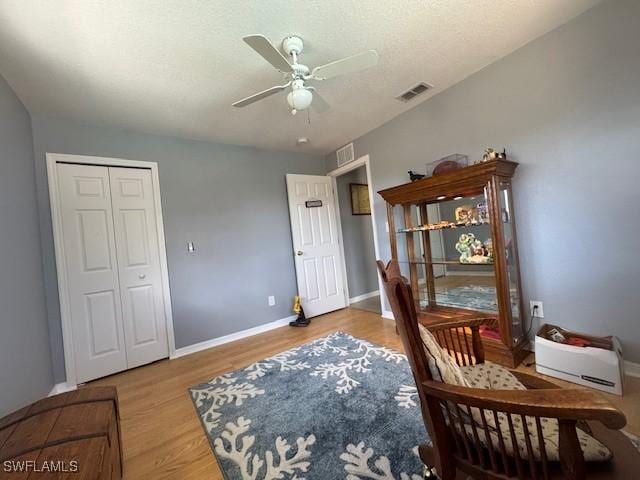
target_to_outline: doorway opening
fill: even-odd
[[[332,177],[337,206],[336,211],[343,261],[343,273],[346,304],[350,307],[382,314],[381,285],[375,261],[378,257],[377,233],[373,205],[374,201],[369,160],[368,154],[327,174]]]

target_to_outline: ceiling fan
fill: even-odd
[[[287,99],[294,115],[299,111],[307,109],[311,104],[316,112],[321,113],[330,108],[328,103],[321,97],[313,86],[306,86],[305,82],[312,80],[323,80],[346,74],[352,73],[375,66],[378,61],[378,53],[374,50],[370,50],[316,67],[311,70],[308,66],[298,63],[298,57],[302,52],[304,44],[302,39],[297,36],[287,36],[282,43],[282,51],[291,58],[290,62],[264,35],[250,35],[243,37],[243,40],[274,67],[285,75],[286,84],[275,86],[247,97],[232,104],[235,107],[243,107],[290,88]]]

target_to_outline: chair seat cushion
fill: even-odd
[[[503,390],[526,390],[526,387],[506,368],[501,365],[490,362],[486,362],[481,364],[464,366],[460,367],[461,372],[471,387],[476,388]]]
[[[514,457],[514,451],[507,414],[499,412],[497,414],[500,434],[496,428],[496,423],[491,410],[484,410],[484,416],[490,431],[491,445],[495,452],[500,452],[500,437],[501,435],[508,456]],[[577,435],[585,460],[589,462],[610,460],[612,456],[611,451],[595,438],[577,427]],[[540,418],[541,430],[546,457],[550,461],[559,461],[559,429],[557,420],[549,418]],[[473,441],[474,437],[474,430],[471,421],[475,423],[477,432],[481,443],[488,449],[487,439],[482,428],[482,417],[478,408],[470,408],[473,421],[468,417],[469,407],[459,405],[463,418],[466,433],[469,439]],[[511,419],[515,435],[515,440],[520,458],[529,459],[529,452],[522,420],[519,415],[512,414]],[[531,452],[536,460],[541,460],[542,456],[535,417],[525,416]],[[456,423],[457,429],[460,432],[460,425]]]

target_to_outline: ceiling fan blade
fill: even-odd
[[[313,92],[313,97],[311,106],[316,113],[323,113],[331,108],[324,98],[319,94],[316,88],[312,87],[307,88]]]
[[[285,85],[277,86],[272,87],[266,90],[262,91],[238,101],[232,104],[232,106],[237,107],[243,107],[249,105],[262,99],[282,91],[289,87],[291,82],[290,82]]]
[[[375,66],[378,61],[378,53],[374,50],[370,50],[314,68],[311,73],[311,76],[317,79],[322,80],[345,74],[347,74],[363,70]]]
[[[243,40],[252,48],[273,66],[280,71],[284,73],[288,73],[292,71],[291,65],[281,52],[263,35],[250,35],[243,37]]]

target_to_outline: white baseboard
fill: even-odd
[[[624,367],[625,375],[635,377],[640,377],[640,363],[637,363],[629,361],[624,361]]]
[[[374,297],[379,295],[379,290],[375,290],[375,291],[370,292],[350,298],[349,299],[349,303],[354,303],[362,301],[366,299]]]
[[[281,319],[262,325],[205,341],[185,347],[176,349],[175,354],[169,358],[174,359],[191,354],[217,346],[262,333],[287,325],[298,317],[296,317],[295,315]]]
[[[382,317],[386,319],[393,320],[395,320],[394,316],[392,312],[393,311],[385,310],[382,313]]]
[[[48,396],[51,396],[67,392],[72,391],[77,389],[77,385],[64,382],[65,383],[59,383],[55,385],[54,386],[50,392]]]

